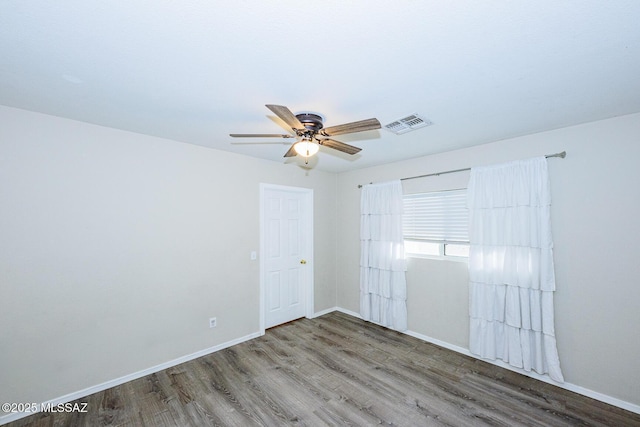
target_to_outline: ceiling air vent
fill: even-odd
[[[396,134],[401,134],[424,127],[434,124],[430,120],[424,117],[417,114],[412,114],[408,116],[394,121],[384,126],[388,130]]]

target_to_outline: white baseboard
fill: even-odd
[[[339,310],[339,308],[337,307],[333,307],[328,309],[327,309],[317,312],[314,313],[313,316],[309,317],[310,318],[314,318]]]
[[[337,307],[335,311],[339,311],[340,312],[357,318],[362,319],[362,317],[359,313],[355,312],[339,307]]]
[[[70,402],[87,396],[125,383],[178,365],[195,359],[224,349],[261,336],[260,332],[256,332],[197,352],[133,373],[96,385],[41,403],[38,407],[49,407]],[[23,412],[19,413],[11,413],[0,417],[0,426],[33,414],[33,412]]]
[[[563,383],[559,383],[551,379],[546,375],[541,375],[534,372],[528,372],[511,366],[500,360],[491,360],[480,358],[474,354],[470,353],[468,349],[444,342],[419,333],[407,330],[402,333],[439,346],[486,362],[518,373],[550,384],[603,402],[632,412],[640,414],[640,405],[638,405],[628,402],[567,382]],[[361,314],[338,307],[335,310],[351,316],[362,319]]]

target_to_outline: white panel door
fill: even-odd
[[[264,257],[263,272],[265,329],[306,316],[308,307],[309,275],[311,264],[309,245],[312,233],[308,192],[266,186],[263,195],[263,250]]]

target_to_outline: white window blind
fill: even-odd
[[[404,210],[403,217],[403,231],[405,239],[424,240],[443,242],[468,242],[468,211],[466,205],[466,189],[458,190],[403,195]]]

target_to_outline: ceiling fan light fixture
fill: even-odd
[[[306,140],[302,140],[294,145],[294,149],[298,155],[303,157],[308,158],[316,154],[319,150],[319,144],[313,141]]]

